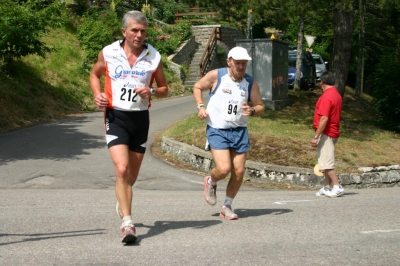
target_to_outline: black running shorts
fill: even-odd
[[[107,144],[108,148],[113,146],[122,144],[128,146],[129,150],[140,153],[145,153],[150,121],[149,120],[149,114],[148,110],[140,111],[121,111],[107,108],[105,112],[105,119],[104,117]]]

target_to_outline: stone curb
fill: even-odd
[[[251,182],[266,182],[281,183],[312,188],[322,187],[324,183],[324,177],[319,177],[314,174],[313,169],[282,166],[262,163],[247,160],[246,165],[245,178],[249,178]],[[337,176],[343,187],[352,188],[378,188],[400,186],[400,165],[394,165],[390,166],[368,167],[359,168],[360,173],[341,174]],[[161,143],[161,147],[164,152],[174,155],[180,160],[191,165],[196,169],[202,172],[208,173],[215,166],[210,152],[204,150],[172,139],[167,137],[163,137]]]

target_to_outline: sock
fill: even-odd
[[[133,223],[132,220],[131,216],[124,216],[123,219],[123,223],[121,224],[125,225],[129,225]]]
[[[208,180],[208,183],[212,186],[216,186],[217,182],[213,182],[211,178]]]
[[[223,205],[226,206],[228,205],[231,206],[233,201],[233,198],[231,198],[227,196],[226,197]]]
[[[332,187],[338,189],[340,187],[337,185],[335,185]]]

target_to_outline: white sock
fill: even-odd
[[[131,216],[124,216],[123,219],[123,223],[122,224],[124,225],[128,225],[133,224]]]
[[[209,178],[208,182],[211,186],[215,186],[217,183],[218,182],[213,182],[211,178]]]
[[[231,198],[227,196],[226,197],[223,205],[226,206],[228,205],[231,206],[233,201],[233,198]]]
[[[340,187],[337,185],[335,185],[332,187],[338,189]]]

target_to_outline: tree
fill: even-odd
[[[63,6],[60,2],[56,1],[44,5],[42,1],[36,0],[29,1],[19,3],[18,1],[6,0],[0,0],[0,31],[2,34],[0,41],[0,55],[7,73],[11,74],[11,66],[13,61],[27,55],[34,54],[44,57],[47,52],[51,51],[51,48],[46,46],[41,37],[47,33],[47,26],[57,27],[62,25],[63,18],[62,14]]]
[[[359,28],[358,32],[359,36],[359,50],[358,57],[357,70],[356,89],[355,89],[357,98],[358,97],[360,97],[364,87],[364,61],[365,39],[365,0],[358,0],[359,2]]]
[[[351,56],[352,41],[353,25],[353,17],[354,13],[353,0],[335,0],[334,21],[334,33],[333,46],[332,71],[335,77],[336,81],[336,87],[341,95],[344,96],[346,83],[349,67]]]

